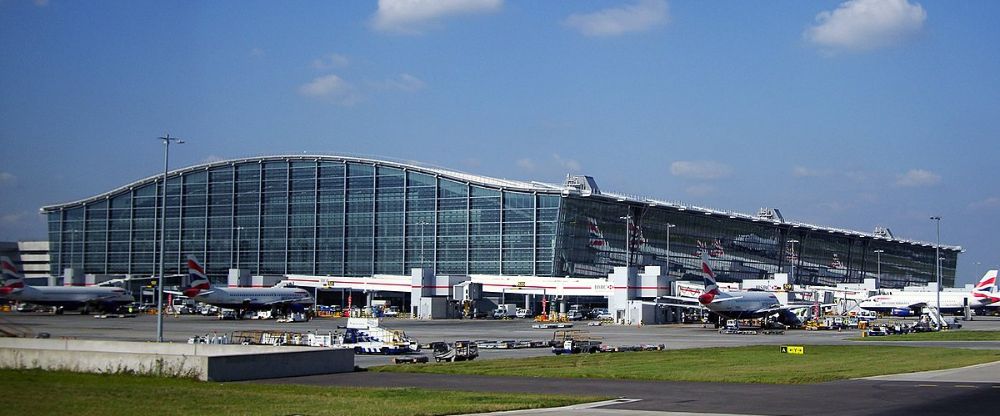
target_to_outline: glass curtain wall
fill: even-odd
[[[199,256],[212,277],[226,276],[228,268],[242,268],[258,275],[303,274],[368,276],[374,274],[408,274],[413,267],[431,268],[438,274],[483,274],[606,277],[615,265],[665,266],[675,278],[700,280],[700,253],[707,252],[722,281],[734,281],[794,270],[798,283],[829,284],[874,278],[881,265],[883,287],[895,287],[934,281],[934,247],[791,225],[598,198],[561,197],[553,191],[508,189],[387,162],[295,157],[254,159],[231,163],[193,167],[171,175],[164,190],[160,178],[151,178],[81,204],[47,207],[52,268],[57,273],[70,266],[85,273],[151,275],[158,272],[161,196],[166,194],[165,261],[167,274],[183,273],[186,255]],[[958,252],[941,250],[944,283],[953,284]]]
[[[706,252],[720,281],[735,282],[745,279],[760,279],[774,273],[795,271],[796,282],[803,284],[831,284],[862,281],[866,278],[874,278],[878,267],[873,250],[881,249],[882,287],[895,287],[934,281],[934,247],[877,240],[870,237],[850,236],[819,230],[698,212],[630,204],[605,200],[571,197],[563,198],[562,227],[556,258],[558,273],[567,276],[593,277],[606,276],[616,266],[632,265],[669,267],[671,275],[679,279],[701,280],[700,255]],[[942,250],[943,262],[942,275],[946,286],[954,281],[957,252]],[[669,254],[667,250],[667,224],[675,225],[669,231]]]
[[[551,275],[560,200],[558,196],[500,189],[402,166],[329,159],[263,159],[192,168],[170,175],[165,188],[166,222],[163,230],[166,274],[183,273],[185,256],[197,255],[212,277],[226,276],[229,268],[242,268],[259,275],[302,274],[366,276],[377,274],[408,274],[412,267],[427,267],[439,274],[474,274]],[[162,181],[155,177],[92,202],[48,209],[50,239],[53,243],[52,259],[54,271],[71,266],[90,274],[157,274]]]

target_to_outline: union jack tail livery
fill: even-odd
[[[985,274],[975,286],[973,289],[972,294],[975,298],[988,303],[995,303],[1000,302],[1000,293],[997,292],[997,282],[998,270],[988,270]]]
[[[24,287],[23,275],[19,272],[13,262],[7,257],[2,257],[0,260],[0,267],[2,267],[2,286],[0,286],[0,295],[6,295],[12,293],[15,289],[19,289]]]
[[[184,287],[183,292],[185,296],[192,297],[196,296],[200,291],[211,289],[211,284],[206,275],[203,267],[197,259],[192,255],[187,258],[188,273],[186,277],[187,282],[183,285]]]
[[[702,264],[702,270],[705,274],[704,280],[705,286],[705,293],[704,293],[698,297],[699,303],[705,305],[711,303],[719,293],[719,287],[715,279],[715,275],[708,263],[708,253],[703,250],[701,254]]]

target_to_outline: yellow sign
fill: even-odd
[[[802,346],[781,346],[780,348],[780,352],[782,353],[793,354],[803,355],[804,353],[804,347]]]
[[[524,281],[520,281],[515,285],[518,287],[525,287],[526,283]]]

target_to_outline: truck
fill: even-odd
[[[500,304],[496,310],[494,310],[493,317],[496,319],[514,318],[516,316],[517,308],[516,304]]]

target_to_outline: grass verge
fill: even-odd
[[[883,336],[853,338],[851,340],[872,341],[1000,341],[1000,331],[985,331],[960,330],[956,331],[946,331],[917,333]]]
[[[373,367],[368,371],[487,375],[502,376],[589,378],[679,381],[788,384],[821,382],[870,376],[952,368],[1000,360],[1000,350],[973,350],[942,348],[869,345],[845,346],[805,345],[805,355],[781,354],[777,346],[757,346],[726,348],[711,348],[622,353],[606,353],[493,360],[453,363]]]
[[[598,397],[563,396],[526,394],[501,394],[474,392],[447,392],[410,388],[356,388],[289,385],[240,384],[201,382],[196,380],[124,375],[106,375],[34,370],[0,370],[0,388],[7,392],[1,414],[54,415],[71,413],[75,415],[133,415],[155,411],[156,415],[229,414],[285,415],[290,414],[363,416],[368,415],[439,415],[562,406],[603,399]]]

